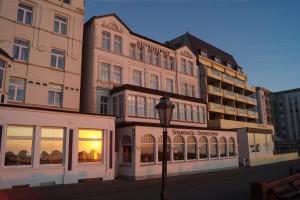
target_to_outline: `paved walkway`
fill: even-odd
[[[250,182],[274,179],[279,177],[288,175],[290,165],[296,169],[300,168],[300,160],[286,162],[249,168],[242,168],[216,172],[188,175],[172,177],[168,178],[169,200],[187,200],[191,199],[212,200],[228,199],[245,200],[250,199]],[[37,187],[26,189],[0,190],[0,200],[57,200],[114,200],[118,199],[127,200],[154,200],[159,199],[160,189],[160,179],[151,179],[153,180],[137,181],[136,182],[123,180],[107,181],[99,183],[61,185],[41,187]]]

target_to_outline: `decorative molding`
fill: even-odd
[[[188,51],[181,51],[180,55],[191,59],[193,58],[192,54]]]
[[[117,32],[122,33],[123,33],[123,32],[122,28],[118,27],[115,23],[111,22],[105,23],[104,21],[102,24],[102,27],[104,27]]]

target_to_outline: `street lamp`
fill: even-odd
[[[157,109],[160,121],[160,123],[163,128],[163,146],[162,165],[162,183],[161,196],[161,200],[166,200],[168,199],[167,188],[166,189],[167,184],[166,180],[167,176],[167,133],[167,128],[170,124],[170,122],[172,115],[174,107],[175,107],[166,95],[163,95],[163,97],[161,97],[160,101],[156,106],[155,108]]]

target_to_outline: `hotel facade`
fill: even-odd
[[[110,180],[114,178],[114,136],[115,128],[114,117],[79,113],[83,26],[84,22],[84,0],[21,0],[0,1],[0,24],[3,29],[0,33],[0,95],[1,99],[0,114],[0,188],[6,188],[23,185],[33,186],[82,182],[88,179]]]

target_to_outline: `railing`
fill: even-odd
[[[248,110],[248,114],[252,115],[256,115],[257,112],[256,111]]]
[[[221,88],[211,85],[213,91],[221,93],[220,92],[222,91]]]
[[[230,106],[225,106],[225,109],[226,111],[235,112],[236,110],[234,107]]]
[[[247,114],[247,110],[242,108],[238,108],[238,112],[241,113]]]
[[[213,75],[220,77],[221,77],[221,72],[218,71],[214,69],[209,69]]]
[[[245,100],[245,96],[242,94],[236,93],[237,98],[241,100]]]
[[[226,95],[231,96],[235,97],[233,96],[235,96],[233,91],[228,90],[224,90]]]
[[[255,98],[248,96],[247,97],[247,101],[254,102],[255,102]]]
[[[243,86],[244,86],[245,83],[246,82],[237,78],[235,79],[237,84]]]
[[[250,88],[251,90],[255,90],[255,87],[252,85],[248,83],[247,84],[247,88]]]
[[[234,77],[231,76],[227,74],[223,74],[223,76],[226,80],[233,81],[234,81]]]
[[[212,103],[213,107],[219,110],[222,110],[223,109],[223,105],[216,103]]]

